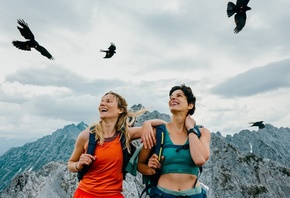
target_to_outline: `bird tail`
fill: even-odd
[[[235,14],[235,10],[236,6],[233,2],[228,2],[227,7],[227,11],[226,9],[227,13],[227,16],[230,17]]]

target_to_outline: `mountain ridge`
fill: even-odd
[[[289,164],[290,158],[289,154],[290,146],[287,141],[290,139],[290,128],[278,128],[266,123],[266,128],[255,131],[243,130],[233,135],[222,136],[220,132],[211,132],[211,156],[208,162],[204,165],[203,172],[200,179],[204,183],[209,186],[208,197],[285,197],[290,193],[290,168]],[[28,143],[21,147],[11,149],[2,156],[0,156],[0,197],[10,198],[26,197],[51,197],[53,192],[53,197],[71,197],[77,185],[76,174],[69,172],[66,165],[67,161],[71,154],[78,134],[88,126],[83,121],[78,124],[71,124],[57,130],[50,135],[45,136],[39,139],[34,142]],[[125,197],[137,197],[143,187],[141,174],[137,174],[137,178],[128,174],[123,184]],[[147,112],[136,119],[135,126],[141,126],[145,120],[157,118],[167,121],[171,120],[169,115],[159,113],[157,110],[151,112]],[[142,108],[142,105],[136,105],[134,110]]]

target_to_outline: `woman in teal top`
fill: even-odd
[[[194,115],[196,99],[191,90],[191,88],[183,84],[180,86],[173,86],[169,93],[169,108],[172,115],[171,121],[165,127],[165,145],[183,145],[184,149],[176,151],[176,148],[169,146],[163,148],[163,155],[159,162],[157,154],[150,155],[152,154],[151,148],[142,148],[139,156],[138,165],[138,171],[144,175],[154,175],[158,169],[161,169],[161,175],[158,181],[157,186],[152,188],[150,192],[150,197],[176,197],[185,196],[195,198],[202,197],[201,187],[198,181],[196,181],[199,169],[198,167],[203,166],[209,158],[210,154],[210,131],[204,127],[200,128],[200,133],[193,129],[196,123],[190,115]]]

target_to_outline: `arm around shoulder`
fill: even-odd
[[[163,120],[159,119],[150,119],[152,120],[147,120],[143,123],[142,127],[133,127],[129,128],[129,132],[131,141],[137,139],[141,138],[141,140],[144,144],[145,142],[145,148],[147,148],[147,145],[152,144],[155,142],[155,133],[153,129],[153,127],[155,127],[162,124],[166,124],[167,123]]]

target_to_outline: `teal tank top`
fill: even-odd
[[[186,143],[183,145],[174,145],[170,138],[167,128],[165,126],[165,139],[163,147],[163,152],[164,160],[162,165],[161,174],[176,173],[184,173],[189,174],[198,175],[199,171],[199,169],[192,160],[189,148],[189,140],[187,139]]]

